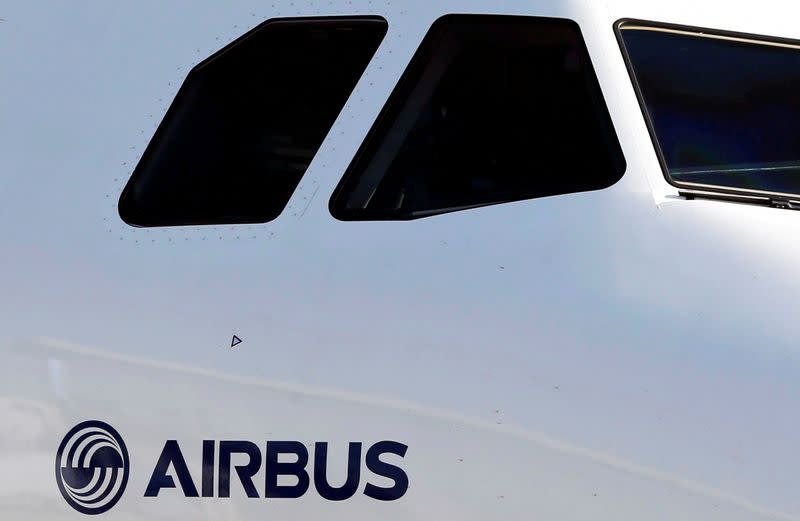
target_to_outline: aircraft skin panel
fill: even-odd
[[[710,7],[678,3],[444,0],[438,2],[355,0],[348,2],[85,2],[77,4],[10,2],[0,7],[0,241],[0,519],[81,519],[60,491],[56,456],[71,429],[92,419],[112,427],[124,442],[129,462],[121,467],[122,451],[98,449],[108,472],[128,470],[123,494],[101,517],[122,520],[375,519],[603,519],[800,520],[797,442],[800,384],[798,307],[800,244],[793,234],[800,215],[788,210],[718,201],[682,199],[662,173],[612,27],[619,18],[639,18],[800,39],[791,4]],[[579,24],[627,164],[623,178],[607,189],[502,204],[405,222],[343,222],[330,214],[330,197],[432,22],[446,13],[491,13],[568,18]],[[389,30],[280,217],[255,225],[132,228],[117,215],[118,196],[191,66],[270,17],[341,15],[384,16]],[[298,497],[266,497],[269,443],[289,441],[307,452],[308,489]],[[338,501],[324,498],[314,469],[324,443],[330,488],[345,486],[351,458],[359,473],[354,493]],[[261,461],[250,477],[257,497],[251,497],[237,469],[253,462],[253,453],[230,453],[229,498],[220,493],[221,451],[254,446]],[[370,459],[367,451],[387,440],[406,451]],[[376,499],[366,494],[398,494],[405,474],[408,488],[395,500]],[[277,485],[292,486],[296,477],[281,475]],[[186,472],[170,450],[178,445]],[[170,460],[160,481],[157,462]],[[180,478],[189,475],[196,497]],[[215,452],[206,459],[204,440]]]

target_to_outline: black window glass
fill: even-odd
[[[617,181],[625,170],[625,163],[578,25],[570,20],[512,16],[448,15],[434,22],[331,200],[332,215],[344,220],[411,219],[474,207],[545,196],[605,188]]]
[[[789,42],[767,41],[755,37],[629,21],[619,25],[619,33],[664,167],[669,179],[679,185],[699,185],[753,191],[800,193],[800,46]]]
[[[120,215],[129,225],[154,226],[267,222],[280,214],[388,29],[386,21],[379,18],[319,18],[272,20],[264,23],[200,64],[190,72],[123,192],[119,205]]]

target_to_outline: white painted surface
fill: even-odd
[[[105,2],[58,3],[8,2],[0,7],[0,291],[0,518],[40,520],[79,519],[58,493],[53,473],[56,448],[71,426],[93,417],[108,422],[123,435],[131,456],[131,478],[122,501],[103,517],[117,520],[398,519],[727,520],[800,519],[797,436],[800,381],[798,304],[800,282],[800,213],[721,202],[680,200],[663,179],[611,27],[619,17],[639,18],[798,38],[797,7],[768,1],[742,6],[710,2],[458,1],[416,2],[354,0],[350,2]],[[533,200],[401,223],[344,223],[331,218],[327,206],[331,192],[431,22],[448,12],[491,12],[572,18],[581,26],[628,164],[623,180],[603,191]],[[116,198],[189,67],[268,17],[342,13],[381,14],[389,20],[389,32],[281,217],[265,225],[146,230],[129,228],[116,216]],[[340,503],[327,502],[310,492],[298,500],[247,499],[234,479],[230,499],[187,499],[177,490],[164,490],[157,499],[141,497],[165,440],[178,439],[191,470],[198,472],[202,439],[330,441],[332,469],[343,471],[346,442],[394,439],[410,446],[402,464],[412,485],[401,500],[384,504],[361,495]],[[244,342],[229,350],[233,333]]]

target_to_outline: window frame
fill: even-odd
[[[450,12],[437,17],[429,26],[394,85],[391,91],[329,198],[328,205],[329,213],[337,220],[347,222],[378,222],[389,221],[398,222],[411,221],[490,206],[536,200],[541,198],[593,192],[607,189],[616,184],[624,177],[628,169],[628,163],[623,146],[604,92],[584,34],[578,21],[567,17],[520,14],[493,14],[458,12]],[[620,165],[619,175],[610,183],[603,183],[600,187],[536,197],[523,197],[510,200],[463,206],[418,216],[401,217],[369,213],[362,209],[346,210],[342,208],[343,193],[354,175],[365,173],[357,171],[357,167],[364,161],[374,158],[381,145],[409,98],[417,83],[411,80],[418,79],[429,63],[433,53],[425,47],[434,28],[451,18],[464,16],[479,17],[485,19],[531,19],[543,22],[564,22],[573,24],[580,36],[580,42],[587,59],[587,63],[593,84],[589,97],[598,98],[607,118],[609,135],[604,135],[603,140],[612,139],[618,148]],[[424,59],[420,59],[420,52],[425,52]]]
[[[769,46],[788,46],[796,49],[800,54],[800,40],[796,39],[680,24],[633,18],[621,18],[614,22],[613,29],[630,79],[663,175],[666,182],[679,190],[679,194],[692,198],[699,196],[706,198],[724,200],[733,200],[741,202],[775,204],[780,207],[782,203],[798,200],[800,193],[784,192],[740,188],[722,185],[717,185],[676,180],[671,177],[658,137],[631,60],[622,35],[625,25],[638,25],[699,38],[715,38]]]

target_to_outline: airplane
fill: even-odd
[[[800,33],[797,3],[600,0],[279,0],[84,2],[10,2],[0,4],[0,293],[0,519],[7,520],[325,520],[800,520],[800,319],[800,140]]]

